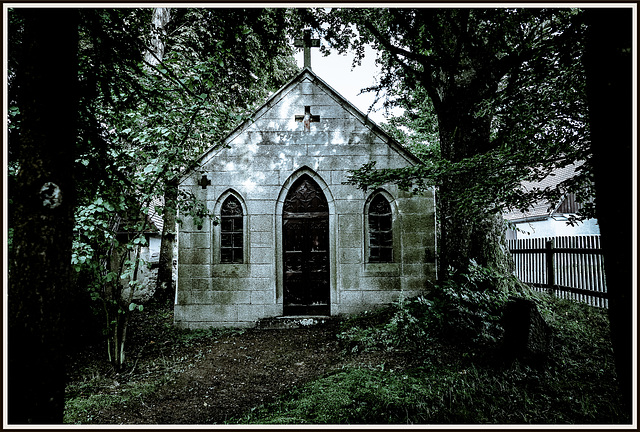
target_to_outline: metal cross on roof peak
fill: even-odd
[[[295,39],[294,44],[295,47],[302,47],[304,50],[304,67],[311,69],[311,47],[320,47],[320,39],[311,39],[311,30],[304,30],[304,35],[302,39]]]

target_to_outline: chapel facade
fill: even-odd
[[[330,316],[355,313],[420,293],[436,275],[435,201],[433,191],[415,195],[400,190],[393,184],[365,191],[346,183],[349,171],[375,160],[377,168],[399,168],[415,164],[419,161],[309,69],[305,68],[226,138],[223,144],[212,147],[199,160],[198,165],[182,178],[180,188],[204,201],[219,223],[207,219],[200,227],[186,217],[178,232],[178,275],[175,308],[175,325],[190,328],[224,327],[250,327],[263,318],[286,316]]]

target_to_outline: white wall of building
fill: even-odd
[[[554,219],[550,218],[546,220],[527,222],[521,222],[516,224],[518,231],[509,238],[525,239],[526,238],[540,238],[566,236],[591,235],[600,235],[599,226],[596,219],[591,219],[581,222],[574,226],[568,225],[566,218],[558,218]]]

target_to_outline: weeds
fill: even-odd
[[[418,297],[414,299],[406,299],[402,297],[390,307],[372,312],[366,312],[359,316],[346,321],[343,325],[343,331],[337,336],[352,353],[379,349],[398,350],[414,353],[425,352],[430,344],[432,339],[428,330],[429,323],[424,310],[431,308],[431,303],[423,297]]]
[[[545,365],[534,365],[519,361],[508,361],[500,356],[500,310],[507,297],[505,292],[478,289],[491,275],[476,268],[462,285],[445,285],[432,294],[409,299],[402,298],[389,307],[364,313],[344,321],[338,336],[352,365],[290,391],[273,403],[254,408],[247,416],[227,422],[249,424],[620,424],[630,422],[623,412],[616,381],[606,310],[530,292],[522,294],[535,302],[554,334]],[[94,414],[104,407],[117,405],[122,409],[133,409],[149,394],[187,368],[202,352],[191,352],[190,356],[184,356],[184,349],[229,332],[210,329],[191,331],[175,329],[167,318],[160,334],[139,333],[144,348],[135,376],[147,379],[128,382],[110,373],[94,369],[77,372],[87,377],[67,387],[67,407],[65,417],[66,423],[90,423]],[[381,364],[366,366],[356,360],[363,351],[383,351],[391,355],[398,353],[414,360],[408,366],[390,369]]]
[[[623,414],[614,371],[606,310],[532,293],[524,294],[536,302],[555,335],[545,367],[507,361],[500,357],[500,307],[507,299],[506,293],[477,292],[471,279],[468,286],[444,286],[436,296],[401,299],[386,309],[365,313],[347,320],[338,336],[349,353],[377,350],[405,351],[420,359],[418,366],[406,371],[386,371],[382,368],[358,368],[343,370],[294,390],[275,403],[258,408],[238,422],[252,424],[414,424],[613,424],[631,422]],[[491,303],[489,294],[498,294],[497,302]]]
[[[73,369],[74,379],[67,384],[64,420],[66,424],[82,424],[91,423],[95,414],[106,407],[119,406],[123,409],[131,409],[142,402],[146,396],[153,393],[162,385],[173,380],[175,376],[193,366],[197,360],[204,357],[202,350],[188,350],[205,341],[225,335],[244,332],[238,329],[215,329],[211,328],[195,330],[180,329],[173,326],[173,314],[165,310],[148,308],[136,318],[136,329],[130,346],[137,346],[138,350],[130,355],[130,363],[118,374],[104,359],[89,361],[87,365]]]
[[[416,356],[423,356],[430,352],[435,339],[453,340],[460,344],[472,346],[482,346],[496,343],[504,333],[500,323],[503,308],[508,299],[508,293],[491,287],[496,285],[496,273],[472,263],[468,274],[458,275],[456,279],[464,282],[447,282],[434,288],[429,294],[409,299],[402,297],[388,308],[372,313],[368,312],[360,316],[347,321],[339,339],[346,343],[352,352],[382,348],[389,350],[399,350],[409,352]]]

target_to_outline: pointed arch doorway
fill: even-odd
[[[283,268],[283,315],[330,315],[329,210],[326,197],[317,183],[309,175],[302,175],[290,188],[283,205],[282,222]]]

